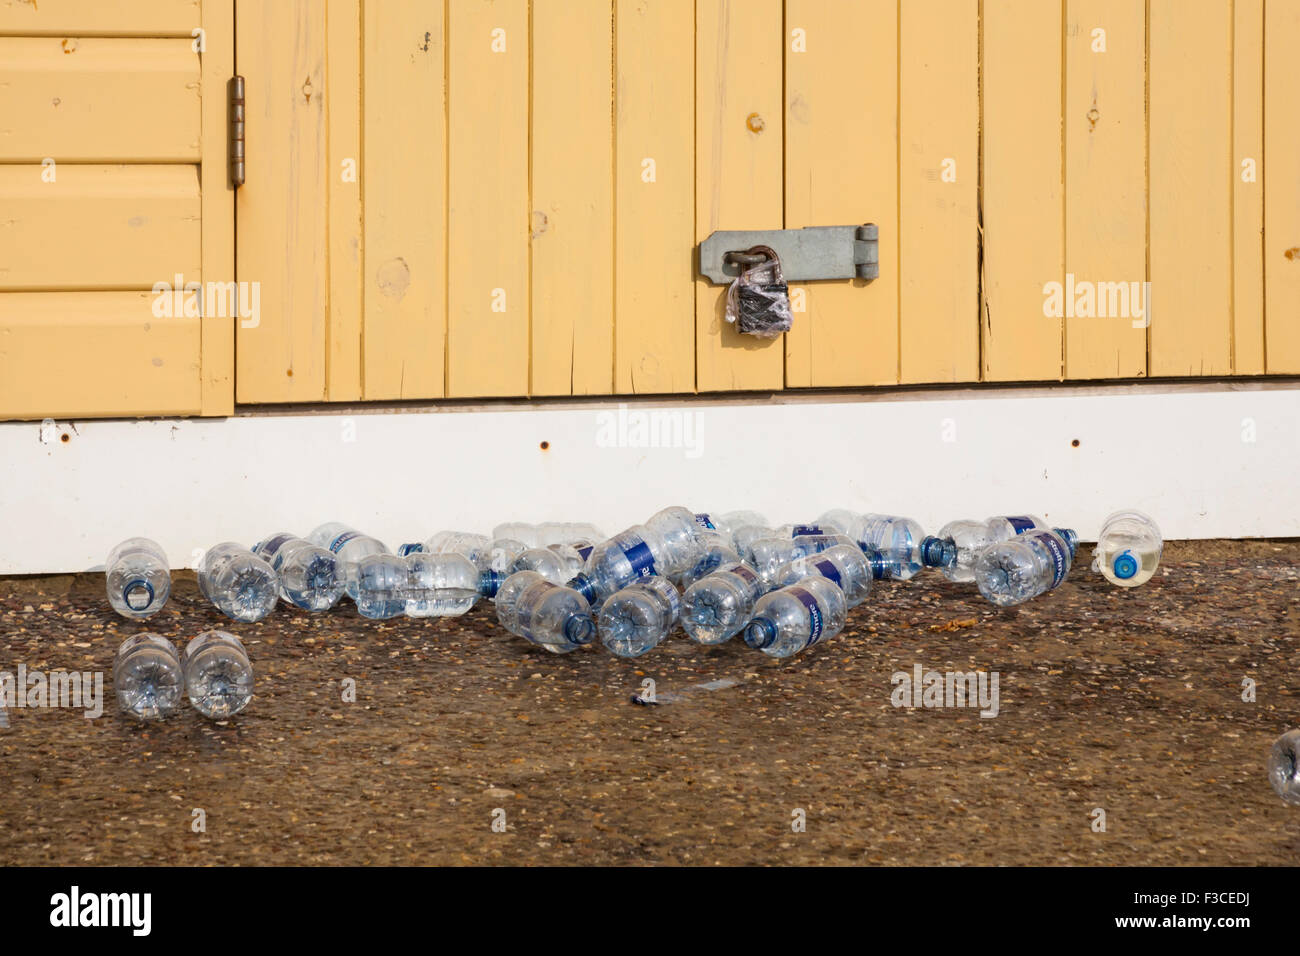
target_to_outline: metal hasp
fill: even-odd
[[[229,161],[231,186],[237,189],[245,183],[245,78],[237,74],[230,82],[230,150]]]
[[[716,284],[726,284],[735,279],[749,262],[743,252],[753,246],[771,246],[780,258],[786,281],[874,279],[879,275],[878,246],[878,230],[875,224],[806,227],[801,229],[716,231],[699,245],[699,272]]]

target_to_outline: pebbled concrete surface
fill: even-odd
[[[0,670],[102,670],[107,701],[99,720],[68,710],[11,710],[0,740],[0,864],[476,864],[480,863],[879,864],[1290,864],[1300,858],[1300,810],[1283,804],[1268,787],[1263,765],[1273,738],[1300,723],[1300,681],[1294,661],[1300,626],[1300,541],[1171,543],[1155,580],[1123,592],[1087,570],[1090,548],[1056,593],[1006,612],[929,572],[906,584],[881,584],[841,635],[788,662],[771,661],[737,643],[698,649],[680,633],[638,661],[620,661],[595,648],[555,657],[503,632],[483,604],[459,620],[366,622],[348,604],[322,616],[281,609],[256,626],[227,622],[199,599],[192,574],[178,572],[170,605],[144,626],[119,619],[108,608],[100,575],[0,579]],[[257,672],[257,697],[245,712],[222,726],[190,711],[145,727],[117,714],[111,690],[112,655],[126,635],[150,629],[179,642],[218,626],[244,640]],[[900,709],[891,705],[892,673],[922,669],[999,671],[1000,714],[984,720],[972,709]],[[658,706],[631,703],[646,677],[656,681]],[[1094,807],[1106,810],[1106,833],[1091,830]],[[1256,702],[1241,700],[1245,677],[1257,682]],[[356,680],[356,703],[341,700],[345,678]],[[206,812],[206,833],[192,832],[195,807]],[[805,811],[806,832],[792,831],[796,810]]]

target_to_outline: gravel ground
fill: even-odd
[[[1300,854],[1300,811],[1280,802],[1267,784],[1263,764],[1274,737],[1300,722],[1293,654],[1300,631],[1300,541],[1170,543],[1162,568],[1147,586],[1125,592],[1086,570],[1089,548],[1062,588],[1019,609],[999,610],[932,573],[905,584],[881,583],[840,635],[787,662],[773,661],[734,642],[706,650],[677,635],[636,662],[591,649],[551,656],[500,630],[486,605],[454,620],[366,622],[348,605],[323,616],[281,609],[259,625],[233,624],[202,604],[191,573],[178,573],[170,604],[146,626],[118,619],[107,606],[101,575],[0,578],[0,669],[104,671],[104,716],[87,721],[78,710],[12,710],[0,736],[0,864],[457,864],[506,863],[855,864],[1289,864]],[[226,724],[209,723],[189,708],[166,722],[144,727],[115,712],[110,663],[122,638],[149,629],[180,642],[215,626],[243,639],[257,670],[256,700]],[[895,708],[891,674],[923,670],[999,672],[1000,714],[987,720],[971,708]],[[655,680],[659,705],[632,703],[646,677]],[[356,703],[341,700],[346,678],[356,680]],[[1245,678],[1257,683],[1257,701],[1242,701]],[[1095,808],[1105,809],[1106,832],[1093,830]],[[204,810],[207,832],[194,832],[194,809]]]

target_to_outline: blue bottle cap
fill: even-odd
[[[1122,580],[1126,580],[1135,576],[1139,569],[1139,563],[1130,551],[1125,551],[1113,560],[1112,569],[1116,577]]]

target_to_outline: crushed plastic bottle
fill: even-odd
[[[655,513],[645,522],[645,526],[660,534],[666,547],[668,565],[663,572],[670,574],[693,566],[698,558],[699,548],[697,537],[699,529],[694,513],[681,506],[672,506]]]
[[[111,551],[106,561],[106,589],[109,602],[115,612],[128,619],[143,620],[155,614],[167,603],[170,592],[170,570],[166,554],[156,542],[142,537],[133,537],[122,542]]]
[[[154,633],[141,633],[128,638],[118,649],[113,668],[113,685],[120,710],[140,720],[159,720],[175,712],[180,708],[185,682],[179,655],[171,642]]]
[[[495,610],[498,622],[505,630],[513,634],[519,635],[517,604],[520,594],[531,585],[546,580],[536,571],[522,571],[508,576],[497,590],[495,597]]]
[[[767,584],[774,585],[778,571],[784,566],[799,558],[808,556],[842,544],[854,544],[853,540],[845,535],[835,534],[811,533],[788,538],[774,537],[760,539],[754,542],[744,557],[745,562],[755,569]]]
[[[262,620],[274,609],[279,599],[280,583],[277,574],[268,562],[248,549],[234,542],[225,542],[209,549],[200,561],[197,573],[199,588],[204,597],[226,616],[238,621],[249,623]]]
[[[308,611],[322,611],[334,607],[344,592],[343,570],[335,553],[287,532],[279,532],[254,545],[253,552],[269,562],[279,578],[281,598],[288,603]]]
[[[874,577],[872,564],[867,555],[855,544],[845,543],[834,546],[815,554],[798,558],[789,563],[779,570],[775,577],[777,584],[782,587],[792,586],[809,575],[818,575],[832,582],[843,591],[847,608],[852,609],[866,600],[869,595]]]
[[[674,570],[667,545],[659,533],[644,525],[634,526],[595,546],[588,558],[584,570],[569,581],[567,585],[582,594],[592,607],[598,608],[608,596],[639,578],[657,574],[666,576]]]
[[[690,639],[700,644],[710,645],[723,643],[742,631],[751,618],[755,604],[768,588],[753,569],[740,561],[722,566],[689,586],[682,596],[681,624]]]
[[[1278,738],[1272,746],[1267,763],[1268,777],[1274,790],[1282,800],[1290,804],[1300,806],[1300,730],[1291,730]]]
[[[697,537],[700,550],[696,561],[693,566],[672,577],[673,581],[684,589],[723,565],[741,561],[739,554],[735,551],[730,537],[720,532],[701,530]]]
[[[735,533],[745,527],[767,527],[769,521],[762,515],[753,511],[738,510],[724,513],[712,512],[695,513],[695,520],[699,530],[716,532],[727,538],[732,548],[735,548]]]
[[[679,619],[682,605],[680,595],[675,586],[664,576],[651,576],[637,581],[613,594],[599,610],[598,631],[605,648],[616,656],[624,658],[638,657],[658,645],[671,631]]]
[[[399,616],[406,612],[409,580],[408,559],[385,553],[365,555],[357,564],[357,594],[355,601],[359,614],[370,619],[387,619]]]
[[[859,513],[846,509],[832,509],[817,517],[814,523],[821,528],[825,529],[827,533],[837,533],[850,535],[863,516]]]
[[[358,593],[358,566],[361,559],[370,555],[389,553],[389,549],[379,540],[339,522],[330,522],[319,526],[307,536],[311,543],[324,548],[335,554],[341,562],[346,593],[355,603]]]
[[[1162,536],[1153,519],[1137,510],[1113,512],[1104,522],[1095,547],[1092,570],[1100,572],[1113,584],[1123,587],[1136,587],[1149,581],[1157,569],[1163,550]]]
[[[481,571],[467,558],[457,553],[433,554],[425,552],[414,552],[405,557],[408,574],[405,613],[411,617],[457,616],[468,612],[481,596],[487,596],[486,591],[495,589],[491,583],[500,577],[500,572]]]
[[[864,551],[875,550],[884,558],[884,577],[896,580],[907,580],[914,576],[925,566],[922,558],[921,545],[925,535],[918,522],[905,517],[871,514],[860,516],[848,533]]]
[[[753,617],[743,631],[747,646],[774,657],[787,658],[839,633],[846,623],[847,609],[844,594],[838,586],[820,575],[809,575],[793,585],[765,594],[756,604]]]
[[[211,630],[197,636],[188,643],[181,657],[187,695],[192,706],[202,714],[214,720],[224,720],[242,711],[252,701],[254,681],[252,666],[241,641],[225,631]]]
[[[528,548],[519,555],[507,570],[507,575],[529,570],[538,572],[547,580],[555,584],[563,585],[573,577],[576,573],[562,555],[551,548]]]
[[[1045,528],[1038,528],[989,546],[980,552],[974,563],[975,579],[981,594],[989,601],[999,606],[1012,606],[1031,599],[1057,587],[1065,578],[1071,566],[1072,556],[1069,546],[1056,532]]]
[[[566,653],[590,643],[597,634],[588,602],[574,589],[543,580],[530,582],[512,597],[512,608],[509,619],[514,623],[513,632],[553,653]],[[513,575],[503,586],[503,590],[510,585]],[[526,571],[520,574],[536,574]]]
[[[959,584],[974,581],[974,561],[979,552],[990,545],[1004,541],[1031,530],[1049,528],[1049,524],[1042,518],[1034,515],[994,516],[981,521],[961,520],[950,522],[935,535],[926,537],[922,542],[922,558],[927,567],[937,568],[950,580]],[[1072,529],[1052,528],[1069,546],[1073,560],[1079,537]]]

